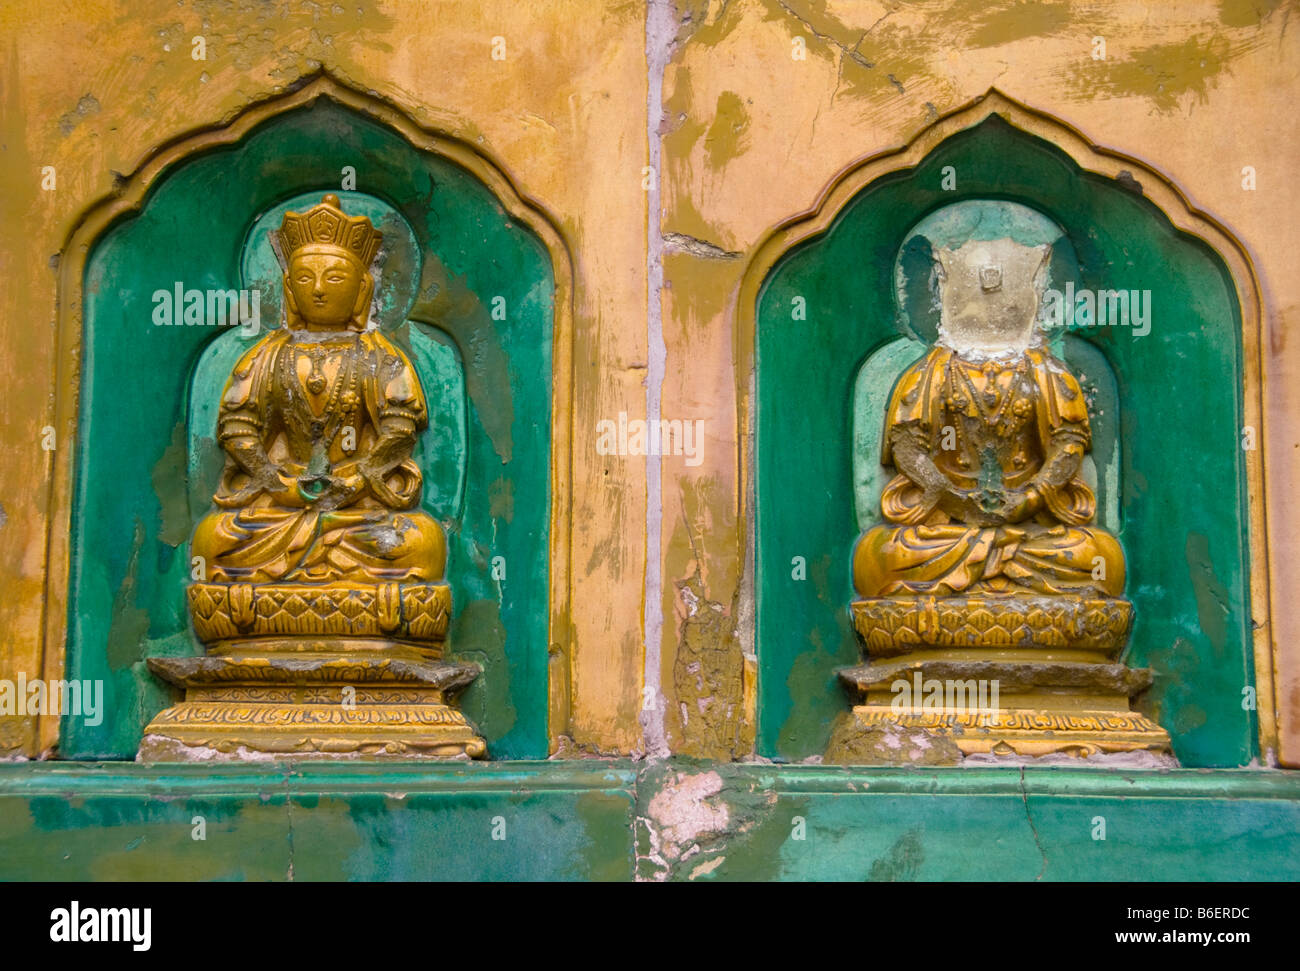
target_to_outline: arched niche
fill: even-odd
[[[66,558],[66,587],[52,564],[46,643],[66,646],[61,667],[69,678],[103,680],[107,712],[98,725],[65,718],[57,742],[64,758],[131,758],[146,720],[172,698],[146,670],[145,657],[198,653],[182,594],[189,579],[188,541],[217,460],[204,442],[208,391],[222,382],[243,341],[237,331],[213,326],[158,326],[152,322],[152,294],[177,285],[204,291],[239,287],[252,231],[291,201],[339,190],[345,167],[356,169],[355,204],[388,213],[409,228],[417,251],[386,265],[391,280],[406,276],[412,291],[382,324],[412,358],[438,417],[423,436],[418,455],[428,484],[423,502],[447,527],[455,608],[450,651],[485,668],[461,705],[486,738],[493,758],[539,758],[547,755],[551,630],[567,606],[567,517],[568,389],[571,313],[568,257],[554,229],[483,156],[456,141],[423,132],[389,105],[320,77],[297,91],[251,109],[226,127],[197,135],[164,149],[129,180],[122,196],[91,212],[74,238],[62,286],[74,303],[61,323],[61,347],[76,366],[63,368],[72,389],[60,400],[60,417],[76,444],[56,469],[51,563]],[[457,462],[443,460],[459,439],[465,452]],[[265,291],[279,281],[249,280]]]
[[[994,94],[940,122],[902,151],[861,163],[833,183],[813,213],[777,229],[760,249],[742,287],[738,344],[743,472],[752,507],[756,623],[758,752],[767,757],[797,760],[821,753],[845,698],[833,672],[858,658],[846,604],[851,600],[850,552],[862,525],[856,513],[868,484],[854,474],[854,410],[894,382],[885,372],[916,358],[898,327],[892,272],[903,234],[927,213],[962,199],[1002,199],[1035,208],[1063,227],[1077,255],[1082,284],[1152,291],[1151,332],[1139,338],[1128,328],[1077,328],[1064,352],[1079,371],[1114,372],[1114,452],[1118,531],[1129,560],[1128,595],[1137,607],[1126,663],[1153,668],[1157,680],[1141,705],[1172,734],[1175,753],[1185,766],[1228,766],[1249,763],[1260,752],[1256,713],[1242,706],[1242,689],[1259,681],[1261,698],[1272,690],[1252,602],[1267,590],[1260,517],[1250,510],[1250,491],[1260,488],[1258,455],[1240,448],[1241,427],[1258,421],[1257,297],[1230,240],[1147,168],[1103,158],[1066,127]],[[858,383],[865,362],[871,373],[869,393]],[[806,562],[807,580],[797,580],[796,556]]]

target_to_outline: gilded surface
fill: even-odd
[[[368,219],[343,213],[337,196],[330,194],[306,213],[287,212],[272,242],[282,264],[286,325],[267,334],[239,359],[223,392],[217,426],[226,463],[211,511],[196,526],[191,552],[205,579],[190,586],[187,598],[195,631],[212,658],[152,659],[151,671],[192,691],[182,703],[160,713],[145,730],[141,757],[157,759],[264,751],[324,756],[334,753],[432,757],[482,757],[486,746],[445,695],[466,685],[475,672],[468,667],[439,663],[452,609],[451,589],[443,581],[447,552],[442,526],[419,507],[423,477],[411,457],[418,433],[428,425],[428,407],[414,367],[401,350],[370,325],[375,282],[371,269],[382,239]],[[387,663],[394,656],[429,665],[415,677],[438,690],[393,695],[392,686],[403,680]],[[369,690],[336,690],[344,672]],[[301,737],[308,724],[328,734]]]
[[[1132,604],[1120,598],[1093,598],[1073,600],[1045,597],[998,598],[920,596],[864,599],[852,603],[854,625],[871,657],[896,655],[923,645],[950,647],[1002,647],[1073,648],[1101,651],[1111,656],[1121,650],[1127,639],[1132,619]]]
[[[350,583],[317,587],[305,584],[194,583],[187,589],[187,597],[194,628],[202,642],[212,643],[240,638],[293,634],[373,637],[388,636],[428,643],[427,647],[439,649],[446,635],[452,606],[450,589],[444,584],[400,584],[394,582],[377,584]]]
[[[1027,248],[1005,239],[937,251],[944,326],[941,343],[900,377],[888,409],[881,463],[899,470],[882,495],[884,523],[868,531],[857,547],[854,562],[854,585],[864,598],[919,592],[947,595],[969,591],[1118,596],[1124,588],[1124,557],[1114,536],[1090,524],[1096,512],[1096,497],[1078,473],[1091,441],[1086,401],[1076,377],[1044,348],[1034,317],[1038,302],[1035,288],[1050,252],[1047,246]]]
[[[418,506],[422,475],[410,457],[418,433],[427,426],[427,404],[410,360],[378,330],[367,330],[374,287],[369,269],[382,237],[364,217],[349,218],[340,210],[338,197],[330,195],[306,214],[288,213],[274,242],[285,265],[284,286],[287,326],[271,331],[239,359],[221,401],[217,435],[227,461],[212,513],[196,527],[191,553],[204,559],[210,579],[224,583],[279,581],[327,582],[362,579],[441,581],[446,561],[446,543],[440,526]]]
[[[898,379],[886,411],[880,463],[897,469],[881,495],[882,522],[868,529],[855,546],[852,578],[860,599],[852,605],[853,623],[869,658],[918,659],[918,685],[950,675],[956,659],[978,683],[1014,682],[1006,694],[993,693],[995,711],[957,711],[938,719],[909,696],[881,706],[883,685],[871,685],[874,667],[842,670],[841,677],[862,700],[849,720],[839,721],[826,756],[834,760],[855,749],[849,736],[885,725],[953,736],[960,751],[1029,755],[1168,748],[1169,738],[1162,728],[1127,709],[1128,696],[1150,683],[1145,677],[1123,692],[1087,684],[1088,662],[1102,666],[1122,650],[1132,621],[1132,606],[1124,599],[1125,557],[1116,537],[1094,523],[1096,498],[1081,469],[1092,440],[1087,403],[1076,375],[1050,351],[1039,313],[1052,246],[1027,244],[1008,237],[931,245],[941,322],[936,344]],[[994,224],[998,202],[958,204]]]

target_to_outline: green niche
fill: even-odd
[[[1140,192],[1083,171],[1059,149],[994,117],[946,140],[914,169],[891,174],[869,185],[847,204],[828,231],[787,253],[763,284],[756,311],[756,564],[759,754],[795,761],[823,752],[833,719],[848,703],[832,669],[859,658],[846,608],[853,595],[850,568],[852,545],[861,530],[857,507],[871,501],[869,475],[854,466],[854,447],[878,448],[879,430],[854,437],[854,416],[864,394],[854,383],[870,355],[909,334],[896,301],[896,261],[907,234],[926,214],[963,199],[1000,199],[1032,207],[1064,229],[1072,258],[1052,266],[1053,280],[1075,277],[1076,288],[1150,291],[1150,331],[1139,337],[1134,326],[1074,326],[1061,344],[1067,361],[1093,381],[1089,404],[1099,436],[1093,454],[1103,518],[1115,523],[1128,558],[1128,596],[1137,607],[1126,663],[1153,668],[1157,681],[1140,705],[1172,734],[1175,754],[1186,766],[1238,766],[1257,757],[1256,713],[1242,708],[1243,687],[1253,684],[1246,477],[1238,436],[1242,421],[1241,315],[1227,267],[1204,243],[1178,231]],[[810,564],[830,554],[827,583],[792,578],[792,557],[801,556]],[[957,190],[941,191],[944,165],[959,172]],[[807,320],[792,320],[792,300],[805,299]],[[919,269],[918,253],[901,256]]]
[[[395,243],[409,231],[413,253],[396,247],[383,265],[392,293],[382,292],[377,322],[412,356],[436,416],[416,453],[425,475],[424,506],[448,527],[449,580],[457,609],[448,642],[453,656],[463,643],[490,673],[465,694],[465,710],[503,710],[479,722],[493,758],[544,758],[547,753],[551,402],[554,277],[545,245],[516,222],[480,180],[447,159],[418,150],[396,133],[335,102],[323,99],[264,123],[238,143],[179,162],[154,184],[141,211],[115,224],[95,245],[86,268],[80,427],[73,511],[67,677],[104,680],[106,713],[98,724],[65,717],[59,749],[65,759],[133,759],[145,721],[170,702],[170,692],[146,671],[145,657],[197,654],[183,599],[189,576],[188,541],[195,517],[206,511],[219,466],[211,444],[214,416],[202,415],[207,387],[220,387],[245,341],[236,328],[153,324],[153,292],[177,286],[207,291],[268,285],[251,231],[275,210],[338,189],[343,166],[355,166],[359,193],[343,193],[346,205],[368,205]],[[492,621],[483,631],[464,628],[464,608],[487,600]],[[263,327],[278,325],[278,292],[261,305]],[[465,443],[458,462],[446,458],[457,439]],[[494,558],[507,567],[504,580],[494,579]]]

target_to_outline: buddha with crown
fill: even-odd
[[[1052,246],[989,236],[1009,218],[1040,227],[1045,217],[1008,203],[966,203],[964,238],[930,245],[940,322],[937,341],[896,380],[886,410],[879,462],[893,472],[880,496],[880,521],[866,529],[854,546],[851,572],[858,597],[850,609],[866,662],[838,672],[857,703],[835,726],[827,761],[955,760],[972,754],[1030,756],[1169,749],[1167,732],[1130,708],[1130,700],[1150,684],[1150,674],[1118,663],[1131,626],[1132,604],[1125,597],[1125,553],[1116,537],[1094,521],[1098,503],[1083,468],[1092,440],[1087,400],[1076,376],[1050,349],[1039,317]],[[995,703],[970,706],[965,696],[977,686],[992,686]]]
[[[214,502],[218,508],[197,527],[191,552],[207,561],[210,579],[218,582],[299,581],[317,583],[354,579],[441,581],[447,557],[442,527],[418,506],[423,481],[411,454],[418,433],[427,425],[427,407],[418,378],[403,352],[368,323],[374,288],[370,267],[382,238],[365,217],[346,217],[336,196],[326,195],[320,204],[304,214],[287,213],[274,242],[285,268],[283,281],[287,323],[258,342],[238,361],[221,401],[217,434],[227,462]]]
[[[161,760],[271,753],[305,756],[482,757],[486,745],[451,701],[479,673],[476,666],[443,659],[453,600],[444,578],[447,550],[443,528],[420,505],[423,477],[411,454],[428,420],[428,406],[417,373],[404,352],[370,323],[381,234],[366,217],[346,215],[337,196],[329,194],[305,213],[288,212],[271,241],[283,268],[285,325],[265,335],[238,360],[222,394],[215,433],[226,460],[211,512],[197,523],[190,551],[199,572],[186,594],[195,632],[206,651],[201,658],[150,658],[153,673],[186,690],[185,701],[159,714],[148,726],[140,757]]]

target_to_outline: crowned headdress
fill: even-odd
[[[363,216],[350,217],[341,210],[339,197],[333,193],[324,195],[321,202],[304,213],[285,212],[280,230],[271,234],[273,245],[284,266],[288,266],[296,254],[303,252],[320,252],[347,256],[357,262],[363,270],[368,272],[378,250],[383,237],[381,232],[375,229],[369,219]]]

